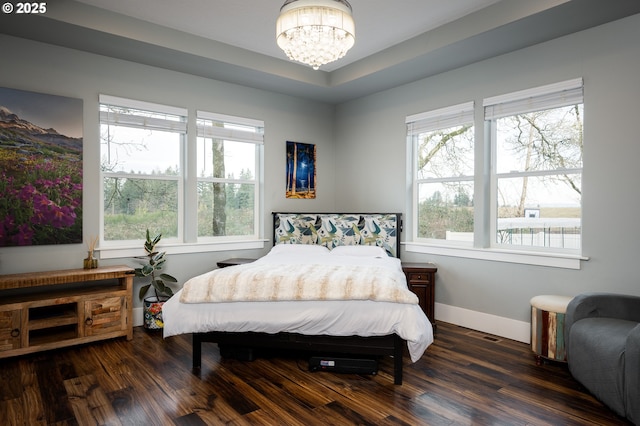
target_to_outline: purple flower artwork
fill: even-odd
[[[82,243],[82,188],[83,128],[82,124],[83,100],[5,88],[0,89],[0,247]]]

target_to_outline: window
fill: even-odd
[[[225,116],[203,112],[198,112],[197,168],[198,174],[198,237],[251,236],[258,235],[257,224],[259,189],[257,172],[259,168],[260,148],[263,138],[263,123],[258,121]]]
[[[110,97],[100,96],[101,161],[103,205],[102,237],[105,242],[125,240],[138,240],[144,237],[147,227],[155,228],[155,232],[162,232],[165,239],[178,239],[182,237],[182,205],[184,185],[183,178],[184,174],[183,155],[186,138],[186,110],[177,108]]]
[[[484,100],[485,118],[491,139],[494,164],[492,178],[492,246],[501,247],[535,249],[579,253],[581,246],[581,214],[583,131],[582,83],[581,79]]]
[[[583,79],[577,79],[490,98],[483,100],[484,127],[474,126],[474,105],[469,103],[406,117],[412,178],[407,180],[412,195],[408,221],[413,234],[407,245],[408,251],[574,268],[579,267],[582,234],[581,217],[583,130]]]
[[[474,228],[474,210],[473,206],[474,188],[474,144],[473,103],[467,103],[407,117],[408,136],[414,153],[413,160],[413,195],[414,203],[413,215],[415,219],[414,240],[436,240],[452,242],[473,242]]]
[[[148,227],[153,233],[162,232],[164,243],[185,246],[197,244],[202,252],[202,244],[225,243],[224,249],[243,248],[261,248],[256,246],[230,245],[230,241],[258,241],[260,231],[261,181],[263,126],[262,121],[202,112],[190,118],[186,109],[100,95],[102,203],[101,248],[133,246],[133,242],[142,240]],[[191,121],[196,133],[186,133]],[[186,249],[174,252],[190,252]]]

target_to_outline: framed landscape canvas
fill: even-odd
[[[5,88],[0,88],[0,193],[4,195],[0,199],[0,246],[16,246],[82,243],[83,121],[83,101],[79,99]]]
[[[286,198],[311,199],[316,198],[316,148],[314,144],[309,144],[287,141],[286,144],[286,155],[287,159],[286,166]]]

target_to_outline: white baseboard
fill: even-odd
[[[141,307],[137,308],[133,308],[132,310],[132,314],[133,326],[135,327],[139,326],[143,326],[144,322],[144,319],[143,308]]]
[[[445,322],[475,330],[530,344],[530,323],[515,320],[479,312],[444,304],[435,303],[435,314],[436,320]],[[133,326],[143,326],[143,307],[133,308]]]
[[[435,316],[436,320],[483,332],[529,344],[530,342],[530,323],[470,310],[445,304],[435,303]]]

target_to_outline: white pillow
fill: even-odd
[[[316,254],[318,255],[325,254],[329,254],[329,250],[326,246],[311,244],[298,244],[280,243],[273,246],[269,253],[272,254],[299,254],[312,255]]]
[[[371,257],[389,257],[385,250],[380,247],[371,245],[343,245],[334,247],[331,251],[332,255],[352,256]]]

